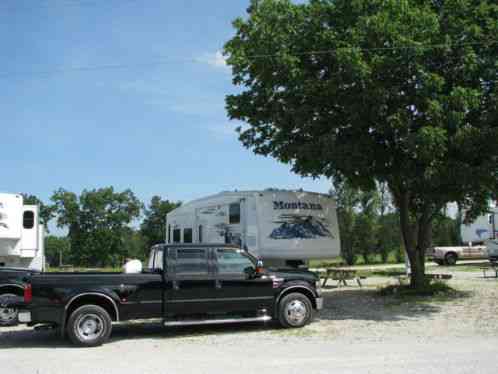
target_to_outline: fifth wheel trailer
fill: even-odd
[[[329,259],[340,255],[340,242],[335,201],[330,195],[301,191],[269,189],[260,191],[243,191],[223,192],[187,203],[167,214],[166,243],[215,243],[234,244],[256,256],[263,259],[268,266],[289,266],[296,267],[304,264],[311,259]]]
[[[44,227],[39,222],[39,207],[35,205],[24,205],[22,194],[12,194],[0,193],[0,268],[21,268],[42,271],[45,265],[44,246]]]

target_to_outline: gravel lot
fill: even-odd
[[[462,296],[451,300],[434,300],[430,302],[422,299],[408,302],[390,298],[381,298],[376,295],[377,287],[396,280],[387,277],[368,278],[363,289],[356,286],[337,288],[330,287],[325,290],[325,308],[313,324],[298,330],[285,330],[272,326],[253,325],[198,327],[163,329],[159,323],[138,323],[115,326],[111,341],[103,347],[88,349],[75,348],[50,331],[35,332],[24,327],[6,328],[0,329],[0,360],[3,373],[180,373],[233,373],[330,373],[334,372],[351,373],[497,373],[496,356],[498,349],[498,279],[483,279],[480,271],[457,266],[453,268],[431,268],[431,271],[453,273],[453,279],[448,283],[462,292]]]

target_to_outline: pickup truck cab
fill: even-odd
[[[318,277],[313,273],[305,271],[271,271],[263,269],[259,261],[241,249],[228,245],[184,244],[180,245],[157,245],[152,248],[149,269],[135,274],[113,273],[55,273],[33,274],[26,285],[23,299],[5,306],[20,306],[19,321],[31,325],[50,325],[57,328],[75,344],[82,346],[97,346],[105,342],[111,334],[112,322],[140,319],[154,319],[161,318],[165,326],[177,326],[199,324],[249,322],[277,320],[284,327],[294,328],[301,327],[312,321],[315,311],[323,307]]]

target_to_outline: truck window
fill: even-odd
[[[254,269],[255,267],[252,261],[248,257],[237,251],[231,250],[221,249],[217,249],[216,254],[218,266],[218,274],[241,274],[245,273],[249,269]]]
[[[229,224],[236,224],[240,223],[240,203],[234,203],[229,205]]]
[[[181,239],[181,230],[179,229],[174,229],[173,232],[173,243],[180,243]]]
[[[23,214],[23,225],[24,229],[32,229],[34,226],[34,212],[32,211],[25,211]]]
[[[183,242],[186,243],[192,243],[193,236],[192,233],[192,228],[185,228],[183,234]]]
[[[176,268],[176,275],[206,275],[209,273],[208,268],[208,264],[206,252],[206,249],[200,248],[181,248],[177,249]]]

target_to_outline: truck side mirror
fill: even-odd
[[[259,260],[258,258],[255,271],[256,274],[261,274],[263,272],[264,266],[263,262],[260,258]]]

